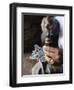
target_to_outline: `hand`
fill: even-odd
[[[58,64],[59,65],[63,63],[63,53],[62,49],[58,48],[55,48],[47,46],[43,46],[43,49],[45,56],[46,61],[50,64],[54,64],[57,65]]]

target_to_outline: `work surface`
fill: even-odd
[[[30,59],[31,53],[26,53],[23,55],[22,62],[22,75],[31,75],[32,73],[32,69],[38,61],[39,60],[34,60]]]

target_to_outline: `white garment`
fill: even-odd
[[[56,16],[55,19],[57,19],[60,24],[60,28],[59,39],[58,44],[59,48],[62,48],[63,50],[64,46],[64,16]]]

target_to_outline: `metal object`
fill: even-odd
[[[41,62],[45,62],[44,51],[43,53],[43,48],[42,48],[36,44],[34,46],[35,50],[32,51],[32,54],[31,59],[36,60],[37,59]]]

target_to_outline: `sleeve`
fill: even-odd
[[[60,24],[60,30],[58,43],[59,48],[63,49],[64,47],[64,35],[63,37],[64,33],[63,35],[64,29],[64,17],[62,16],[56,16],[55,18],[57,19]]]

